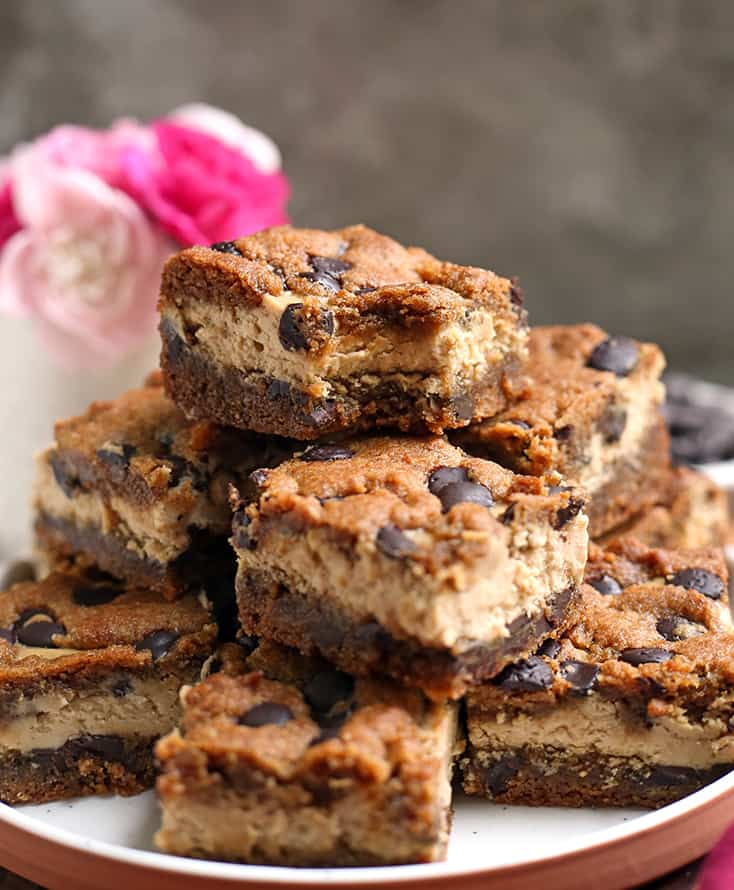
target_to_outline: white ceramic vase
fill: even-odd
[[[91,401],[110,398],[142,382],[147,373],[158,365],[159,339],[154,332],[141,347],[114,366],[99,370],[70,371],[59,367],[46,354],[29,320],[0,317],[0,377],[2,381],[0,399],[0,428],[2,435],[0,450],[0,560],[29,553],[31,540],[30,488],[33,476],[33,454],[52,440],[54,420],[80,413]]]

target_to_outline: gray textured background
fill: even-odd
[[[586,320],[661,342],[675,367],[734,382],[734,358],[731,351],[734,206],[734,4],[728,0],[555,0],[551,2],[471,0],[270,0],[258,2],[107,0],[0,0],[0,150],[66,120],[102,125],[118,115],[156,116],[187,100],[205,100],[225,106],[272,135],[281,146],[293,185],[292,215],[296,223],[328,227],[360,220],[452,259],[490,266],[503,273],[521,276],[534,322]]]

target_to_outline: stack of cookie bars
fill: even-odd
[[[482,269],[456,266],[360,226],[332,232],[276,228],[240,240],[184,250],[167,262],[161,290],[161,367],[139,388],[56,425],[54,444],[39,456],[35,493],[37,565],[0,597],[1,798],[16,804],[91,793],[134,793],[156,782],[163,815],[156,842],[163,852],[296,867],[428,862],[445,856],[450,824],[452,772],[467,794],[519,804],[660,806],[734,767],[734,648],[722,547],[728,524],[726,498],[711,482],[689,469],[671,467],[662,407],[661,350],[587,325],[529,329],[518,284]]]

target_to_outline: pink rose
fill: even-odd
[[[9,178],[4,178],[4,172],[2,167],[0,167],[0,251],[8,239],[20,229],[20,223],[15,213],[12,198],[11,182]]]
[[[166,121],[160,121],[152,125],[158,144],[158,158],[135,147],[123,150],[122,162],[126,179],[126,189],[175,239],[184,244],[205,244],[233,239],[287,221],[285,206],[288,195],[287,181],[281,173],[264,173],[239,150],[203,132]]]
[[[87,170],[60,165],[31,150],[15,159],[12,166],[13,201],[21,229],[9,239],[0,255],[0,309],[33,318],[50,351],[68,366],[90,366],[110,363],[124,354],[155,328],[157,297],[162,264],[168,251],[166,242],[134,201]]]

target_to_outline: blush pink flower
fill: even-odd
[[[12,191],[10,178],[5,175],[3,167],[0,165],[0,251],[8,239],[20,229],[20,223],[15,213],[12,198]]]
[[[64,365],[77,367],[108,364],[121,357],[154,330],[160,273],[168,248],[165,240],[130,197],[105,183],[93,173],[54,162],[31,152],[14,160],[12,169],[13,203],[22,228],[8,240],[0,256],[0,309],[33,319],[47,347]]]
[[[151,126],[158,143],[158,157],[134,147],[123,151],[122,160],[126,181],[124,188],[158,221],[162,228],[182,244],[206,244],[240,237],[267,227],[287,223],[285,208],[288,196],[288,184],[280,172],[265,173],[238,149],[204,132],[167,121],[159,121]]]

